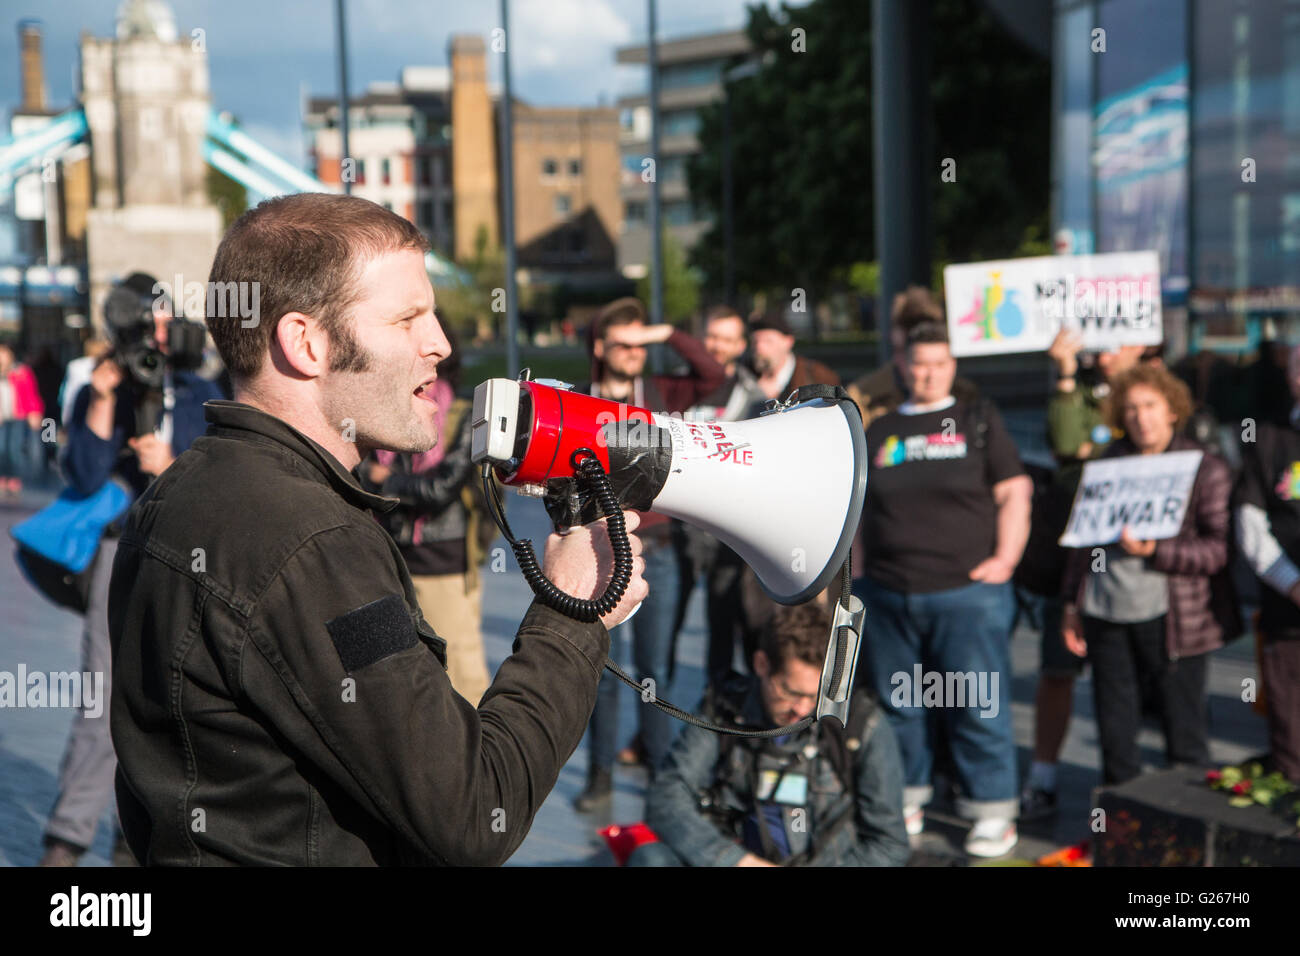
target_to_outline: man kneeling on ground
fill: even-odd
[[[875,701],[865,689],[855,691],[848,727],[841,732],[831,720],[776,738],[725,737],[691,726],[684,728],[647,797],[647,822],[662,842],[641,845],[627,863],[636,866],[767,866],[782,865],[877,866],[904,865],[910,853],[902,812],[903,773],[897,742]],[[779,608],[762,635],[753,660],[754,676],[725,680],[705,698],[704,711],[711,719],[755,730],[794,724],[814,712],[831,622],[821,602]]]

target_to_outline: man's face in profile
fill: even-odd
[[[408,249],[378,255],[363,264],[357,285],[360,296],[350,311],[350,329],[360,355],[352,371],[330,371],[323,386],[327,416],[336,425],[350,419],[354,424],[357,444],[362,448],[412,452],[428,451],[437,441],[436,411],[430,388],[436,378],[436,365],[450,354],[451,348],[434,313],[434,296],[420,251]]]
[[[618,378],[632,379],[642,374],[646,363],[647,355],[646,346],[633,337],[644,330],[644,323],[638,321],[613,325],[608,328],[602,340],[597,343],[596,357],[602,360],[608,373]]]
[[[708,322],[704,343],[707,351],[714,360],[727,368],[742,356],[747,346],[744,321],[738,316],[727,316],[713,319]]]
[[[760,688],[765,710],[774,724],[785,727],[810,715],[815,709],[820,689],[821,669],[798,659],[787,660],[782,670],[774,673],[769,659],[762,649],[755,651],[753,663],[755,672],[760,679]]]
[[[785,366],[793,351],[794,337],[773,329],[761,329],[750,334],[753,353],[753,363],[756,371],[763,375],[777,372]]]

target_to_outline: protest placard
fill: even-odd
[[[1154,455],[1135,455],[1092,461],[1085,464],[1066,530],[1059,543],[1067,548],[1109,544],[1117,541],[1126,525],[1139,540],[1158,540],[1174,537],[1181,527],[1203,451],[1190,450]]]
[[[943,272],[950,344],[955,357],[1046,350],[1062,326],[1080,332],[1085,350],[1105,351],[1129,344],[1151,345],[1162,342],[1161,290],[1158,257],[1155,251],[1088,255],[1038,257],[947,266]]]

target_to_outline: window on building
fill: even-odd
[[[627,202],[625,208],[625,219],[627,223],[645,223],[647,219],[647,206],[646,202],[634,201],[632,202]]]
[[[383,185],[389,185],[391,182],[391,170],[390,161],[387,157],[381,160],[381,181]]]
[[[720,81],[723,65],[723,60],[714,60],[710,61],[680,64],[660,68],[660,86],[663,91],[712,84]]]
[[[542,163],[542,176],[551,177],[557,175],[559,167],[557,161],[552,158],[545,158]]]
[[[355,182],[358,184],[365,184],[365,163],[364,159],[357,159],[355,162]]]
[[[431,173],[431,158],[428,156],[421,156],[417,158],[419,184],[423,186],[429,186],[432,180]]]
[[[565,194],[556,194],[554,198],[554,210],[557,215],[565,216],[569,214],[571,210],[571,199],[569,195]]]
[[[418,205],[418,221],[417,225],[422,229],[429,229],[433,228],[434,212],[433,214],[434,206],[432,200],[422,200]]]
[[[686,201],[664,203],[663,212],[664,222],[670,226],[677,226],[688,225],[693,222],[695,218],[691,204]]]
[[[661,120],[662,124],[661,134],[668,137],[677,136],[693,136],[698,134],[700,123],[699,114],[693,110],[676,110],[664,113]]]
[[[575,177],[581,175],[582,169],[582,163],[580,158],[570,158],[567,163],[568,174]]]
[[[659,178],[662,183],[673,183],[677,182],[684,183],[686,179],[686,156],[669,156],[661,159],[658,165]]]

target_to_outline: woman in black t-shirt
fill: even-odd
[[[1011,578],[1027,541],[1032,487],[998,412],[988,401],[958,402],[951,393],[956,370],[943,325],[924,323],[909,335],[905,372],[910,397],[898,410],[877,418],[866,431],[871,464],[863,519],[864,575],[854,586],[867,607],[864,665],[898,735],[905,768],[905,813],[910,834],[922,832],[924,806],[930,799],[934,738],[942,726],[963,791],[957,812],[976,822],[966,841],[967,853],[989,857],[1006,854],[1017,841],[1017,765],[1011,718],[1009,636],[1015,613]]]

